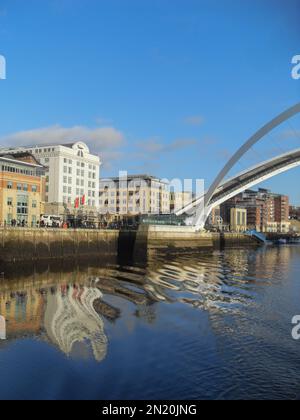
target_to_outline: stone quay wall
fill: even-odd
[[[40,260],[59,259],[99,258],[99,264],[109,258],[127,258],[145,255],[153,249],[174,252],[180,252],[193,250],[197,251],[227,247],[235,247],[254,246],[258,243],[248,236],[241,234],[223,234],[204,232],[195,232],[191,227],[163,226],[141,226],[138,231],[101,230],[43,229],[11,228],[0,229],[0,262],[36,261]]]

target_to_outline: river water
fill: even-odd
[[[58,265],[22,268],[3,272],[0,283],[0,399],[271,399],[298,399],[300,395],[300,342],[292,339],[292,317],[300,313],[300,245],[251,249],[243,249],[174,256],[154,254],[145,261],[119,264],[107,263],[97,267],[95,263],[78,267],[62,267]]]

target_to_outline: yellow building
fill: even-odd
[[[191,203],[193,199],[193,192],[184,191],[182,192],[170,192],[170,207],[171,213],[174,213]]]
[[[33,289],[28,291],[20,293],[12,294],[8,291],[0,293],[0,314],[5,322],[4,327],[5,334],[7,339],[21,335],[30,334],[37,334],[43,329],[43,319],[46,303],[44,295]],[[1,326],[0,328],[0,336],[1,334]]]
[[[169,184],[155,177],[146,175],[136,175],[123,178],[113,178],[100,180],[99,205],[100,214],[105,215],[123,215],[170,214],[170,201]]]
[[[43,211],[45,191],[45,180],[44,173],[45,167],[38,162],[33,156],[28,153],[18,153],[11,155],[4,155],[0,156],[0,222],[1,226],[10,226],[15,224],[20,224],[24,226],[32,227],[36,226]]]
[[[235,232],[243,232],[247,230],[247,210],[244,208],[242,208],[235,207],[230,209],[230,229]]]

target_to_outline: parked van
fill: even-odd
[[[62,227],[63,223],[63,218],[59,216],[53,215],[42,215],[40,221],[40,226],[43,227],[43,226],[46,227],[58,228]]]

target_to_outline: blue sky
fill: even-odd
[[[103,158],[103,176],[116,175],[119,169],[135,173],[148,172],[161,177],[204,178],[208,184],[237,147],[266,122],[280,112],[300,101],[300,82],[291,78],[291,58],[300,53],[299,0],[28,0],[0,0],[0,53],[7,59],[7,80],[0,82],[0,144],[21,144],[84,140]],[[279,192],[290,194],[293,202],[300,204],[300,191],[298,185],[300,168],[264,184]],[[300,129],[300,116],[291,122],[296,131]],[[243,162],[245,167],[254,163],[250,160]],[[282,132],[289,127],[281,127]]]

